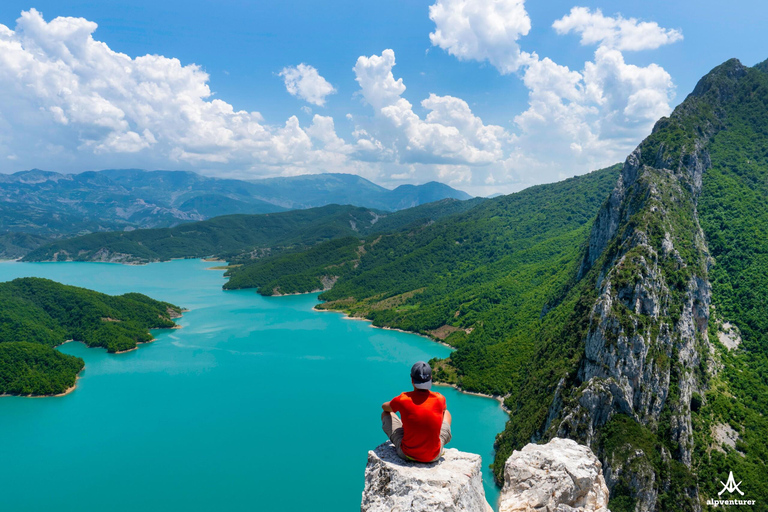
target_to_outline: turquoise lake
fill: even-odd
[[[0,405],[0,510],[15,511],[270,511],[359,511],[367,452],[386,439],[380,427],[380,404],[410,387],[409,370],[412,362],[449,355],[447,348],[417,335],[372,328],[368,322],[345,319],[342,314],[313,311],[317,294],[267,298],[250,291],[222,291],[223,272],[205,269],[214,264],[193,259],[141,266],[91,263],[0,263],[0,282],[23,276],[38,276],[111,294],[135,291],[190,309],[178,322],[183,329],[154,331],[156,341],[124,354],[111,354],[76,343],[64,344],[60,351],[84,358],[86,365],[74,392],[62,397],[36,398],[2,397]],[[498,494],[487,465],[492,461],[494,436],[503,429],[507,417],[497,401],[439,386],[453,415],[453,441],[447,446],[483,455],[485,489],[490,503],[495,506]]]

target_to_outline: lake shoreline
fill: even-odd
[[[80,378],[80,374],[86,369],[85,365],[76,376],[75,383],[64,391],[56,394],[48,394],[36,395],[30,394],[24,395],[20,394],[6,393],[0,394],[0,398],[14,396],[26,398],[43,398],[60,397],[65,396],[76,390],[77,382]],[[158,339],[153,337],[152,339],[145,342],[137,342],[136,346],[126,350],[113,352],[110,354],[122,354],[134,351],[139,349],[141,345],[146,345],[154,342]],[[69,339],[53,348],[57,348],[69,343],[82,343],[88,348],[105,348],[103,347],[89,347],[82,342],[73,339]],[[167,327],[153,328],[152,330],[158,329],[171,330],[184,328],[180,325],[175,325],[172,327]]]
[[[419,336],[430,341],[454,350],[454,347],[444,342],[423,334],[392,327],[384,326],[378,326],[374,325],[372,320],[362,317],[351,316],[350,314],[342,310],[320,309],[313,307],[313,311],[322,312],[328,312],[342,314],[344,320],[352,320],[369,322],[371,328],[394,331]],[[478,392],[466,390],[456,384],[435,381],[433,385],[451,387],[462,393],[477,396],[493,399],[497,401],[504,412],[511,416],[511,411],[504,403],[506,396],[494,395]]]
[[[372,320],[364,317],[354,316],[343,310],[325,309],[320,309],[313,307],[313,311],[320,312],[329,312],[342,314],[344,320],[356,320],[368,322],[372,328],[395,331],[418,336],[443,346],[455,351],[455,347],[436,338],[420,333],[387,326],[378,326],[374,325]],[[455,383],[435,382],[435,385],[452,387],[462,393],[494,399],[499,402],[502,409],[510,416],[511,410],[504,403],[506,396],[494,395],[478,392],[466,390]],[[274,294],[270,296],[260,295],[265,298],[274,297],[285,297],[321,293],[329,290],[329,288],[315,290],[304,292],[297,292],[286,294]],[[228,261],[210,257],[208,258],[199,258],[203,261],[209,263],[229,263]],[[130,352],[138,349],[139,342],[137,346],[127,350],[114,352],[116,354],[120,354]],[[142,265],[154,263],[163,263],[160,261],[152,261],[145,263],[121,263],[124,264],[135,264]],[[223,268],[208,267],[204,270],[227,270]],[[194,259],[198,258],[171,258],[171,261],[175,260]],[[154,338],[147,342],[140,342],[143,344],[150,343],[156,340]],[[176,325],[170,329],[177,329],[183,327]],[[254,293],[258,294],[258,290],[253,287]],[[40,395],[43,396],[55,396],[53,395]]]
[[[487,394],[479,392],[468,391],[463,389],[457,385],[452,383],[438,382],[434,382],[434,385],[438,386],[451,387],[462,393],[493,399],[499,402],[501,408],[509,415],[511,415],[511,410],[505,405],[504,401],[506,398],[506,396],[494,395]]]
[[[114,352],[111,354],[121,354],[131,352],[139,349],[140,345],[144,345],[152,343],[156,341],[157,339],[153,337],[153,338],[147,341],[136,342],[136,346],[129,349]],[[180,329],[184,327],[179,325],[175,325],[172,327],[163,327],[153,328],[149,330],[161,330],[159,329],[167,330],[171,330]],[[104,348],[102,347],[93,347],[96,348]],[[178,318],[182,315],[180,315],[175,318]]]
[[[22,394],[6,393],[0,394],[0,398],[7,397],[37,398],[41,398],[62,397],[67,395],[71,393],[75,390],[77,386],[77,382],[80,378],[79,374],[83,371],[82,369],[76,376],[75,383],[64,391],[60,393],[54,394],[45,394],[41,395],[27,394],[26,395]]]

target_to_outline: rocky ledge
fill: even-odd
[[[365,473],[365,487],[362,498],[361,512],[492,512],[484,493],[481,471],[482,464],[480,455],[461,452],[455,449],[447,449],[439,461],[427,464],[405,462],[398,457],[392,444],[388,441],[368,453],[368,463]],[[610,512],[607,507],[609,494],[603,475],[601,463],[589,448],[567,439],[556,438],[545,445],[530,444],[512,454],[506,462],[504,474],[505,479],[499,503],[499,512]]]
[[[368,452],[368,462],[365,474],[365,487],[362,498],[361,512],[493,512],[485,498],[481,471],[482,463],[479,455],[462,452],[455,449],[446,449],[444,454],[438,461],[431,463],[421,463],[407,462],[399,458],[392,443],[387,442]]]
[[[603,475],[601,463],[588,447],[569,439],[554,438],[549,443],[541,445],[529,444],[519,451],[514,451],[505,463],[504,476],[504,485],[500,497],[499,512],[611,512],[607,509],[609,494]]]

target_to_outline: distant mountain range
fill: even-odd
[[[107,231],[117,231],[136,228],[170,227],[184,222],[199,221],[222,215],[245,213],[250,214],[271,213],[293,209],[302,209],[333,204],[345,204],[387,211],[394,211],[446,198],[469,199],[470,195],[434,181],[421,185],[403,185],[393,190],[387,189],[358,176],[345,174],[319,174],[251,181],[212,178],[185,171],[148,171],[133,169],[106,170],[76,174],[63,174],[34,169],[9,175],[0,175],[0,257],[15,258],[48,241],[68,236]]]

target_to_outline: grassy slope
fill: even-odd
[[[312,243],[354,233],[349,220],[362,223],[373,218],[369,210],[354,207],[331,205],[322,208],[258,215],[230,215],[169,228],[138,230],[127,232],[96,233],[58,242],[35,250],[25,257],[24,261],[38,261],[53,260],[56,253],[65,253],[68,259],[87,261],[95,258],[98,252],[105,250],[109,253],[127,255],[126,259],[133,261],[161,261],[173,258],[198,257],[237,253],[253,247],[270,247],[279,242],[284,245]]]
[[[304,293],[325,289],[324,279],[332,279],[353,270],[359,260],[360,248],[365,243],[356,237],[351,236],[337,239],[318,244],[304,251],[292,252],[258,260],[256,262],[232,268],[225,274],[230,278],[224,285],[225,289],[257,288],[260,294],[268,296],[276,294]]]
[[[119,296],[112,296],[39,278],[22,278],[0,284],[0,393],[27,394],[39,395],[60,393],[73,385],[76,375],[83,367],[82,360],[56,352],[53,348],[70,339],[81,341],[90,347],[104,347],[110,352],[124,351],[136,347],[138,343],[151,341],[150,329],[174,327],[172,319],[180,313],[180,308],[171,304],[154,300],[142,294],[130,293]]]

